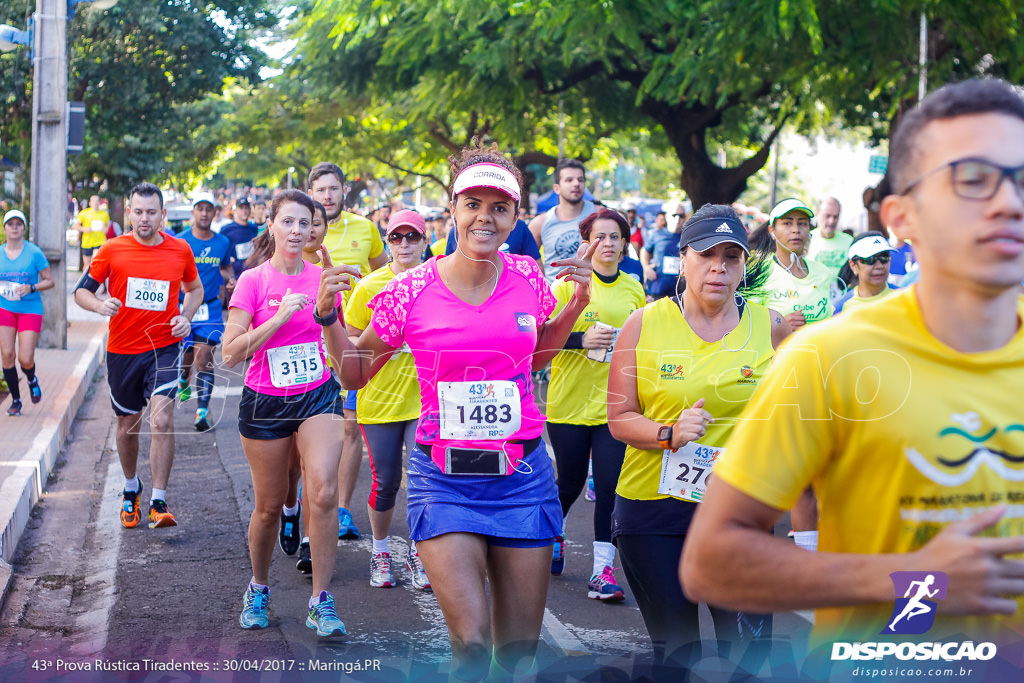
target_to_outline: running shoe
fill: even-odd
[[[134,528],[140,522],[140,514],[138,500],[141,494],[143,486],[140,479],[140,487],[138,491],[133,492],[127,491],[123,491],[123,501],[121,515],[122,525],[126,528]]]
[[[431,585],[425,571],[424,567],[417,551],[410,546],[405,565],[410,574],[413,587],[419,590],[423,590],[427,591],[431,590]]]
[[[345,508],[339,507],[338,511],[339,525],[339,534],[337,538],[347,540],[354,540],[360,538],[360,532],[354,524],[352,514]]]
[[[593,476],[591,474],[588,478],[584,496],[586,501],[592,502],[596,502],[596,493]]]
[[[22,402],[19,398],[14,400],[12,400],[11,404],[7,410],[7,416],[21,416]]]
[[[308,542],[301,542],[299,548],[299,556],[295,566],[297,570],[304,574],[312,574],[312,565],[310,547]]]
[[[333,595],[322,590],[319,597],[321,602],[309,609],[306,624],[309,628],[316,630],[318,637],[338,636],[347,634],[345,626],[336,613]]]
[[[200,432],[204,432],[210,430],[211,426],[208,415],[208,408],[198,408],[196,414],[194,424],[195,431]]]
[[[299,503],[299,508],[295,515],[287,515],[282,512],[280,519],[279,544],[286,555],[294,555],[300,547],[301,537],[299,531],[299,524],[301,513],[301,503]]]
[[[268,620],[267,607],[269,599],[269,591],[266,587],[255,591],[250,583],[243,596],[243,609],[239,617],[239,626],[244,629],[262,629],[268,627]]]
[[[372,554],[370,564],[370,585],[373,587],[383,588],[392,587],[394,583],[393,575],[391,569],[391,560],[390,553],[386,552],[378,552]]]
[[[179,377],[178,384],[178,401],[185,402],[189,400],[191,396],[191,389],[188,377]]]
[[[561,575],[564,569],[565,561],[565,541],[564,536],[557,536],[553,545],[553,555],[551,569],[551,575]]]
[[[42,397],[42,393],[37,376],[27,383],[30,391],[32,404],[40,403]]]
[[[176,518],[168,511],[166,502],[162,500],[157,499],[151,501],[151,506],[149,516],[149,528],[160,528],[176,526]]]
[[[602,574],[594,574],[588,582],[588,598],[599,600],[605,602],[619,602],[624,600],[624,592],[621,587],[617,584],[613,575],[614,568],[607,566],[603,569]]]

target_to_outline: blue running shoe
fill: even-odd
[[[31,402],[35,404],[41,402],[42,394],[37,375],[33,379],[28,382],[28,387],[30,391]]]
[[[624,600],[624,592],[620,586],[616,583],[613,574],[614,569],[606,565],[601,574],[594,574],[588,582],[588,598],[595,599],[605,602],[620,602]]]
[[[250,583],[245,592],[243,598],[243,609],[239,617],[239,626],[244,629],[262,629],[268,627],[267,607],[269,599],[269,590],[265,588],[256,591]]]
[[[318,637],[324,637],[338,636],[347,634],[345,626],[336,613],[333,595],[322,590],[319,597],[321,601],[309,609],[306,624],[309,628],[316,630]]]
[[[564,536],[557,536],[553,545],[553,555],[551,569],[551,575],[561,575],[564,569],[565,559],[565,541]]]
[[[338,511],[339,525],[339,534],[337,538],[347,540],[354,540],[360,538],[360,532],[354,524],[352,515],[347,508],[339,507]]]
[[[588,478],[584,496],[586,501],[592,502],[596,502],[596,491],[592,474]]]

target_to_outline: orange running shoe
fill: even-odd
[[[121,519],[122,525],[126,528],[134,528],[140,522],[140,515],[138,501],[142,491],[142,485],[140,480],[140,487],[138,491],[133,492],[127,491],[123,491],[123,501],[121,513]]]
[[[176,526],[176,518],[169,512],[165,501],[157,499],[152,501],[149,516],[149,528],[160,528]]]

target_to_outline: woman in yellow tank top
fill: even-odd
[[[771,255],[762,251],[750,257],[747,233],[732,208],[706,204],[687,221],[680,240],[681,272],[676,297],[665,298],[632,314],[620,333],[609,376],[608,417],[613,436],[628,445],[618,484],[612,522],[612,537],[618,547],[626,578],[637,600],[655,650],[655,680],[676,680],[701,654],[697,606],[685,598],[678,575],[678,563],[686,533],[714,464],[741,412],[755,390],[779,343],[792,329],[779,313],[746,301],[736,292],[756,290],[767,273],[762,262]],[[770,635],[770,616],[747,615],[712,607],[718,640],[753,640]]]

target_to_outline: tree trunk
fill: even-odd
[[[678,104],[673,106],[645,107],[646,111],[662,126],[682,166],[680,181],[681,187],[685,190],[695,209],[709,203],[728,205],[735,201],[746,188],[748,179],[762,168],[767,162],[771,145],[781,129],[781,124],[770,135],[760,150],[737,166],[722,168],[713,162],[706,148],[706,134],[708,129],[719,123],[719,116],[711,112],[691,109]]]

